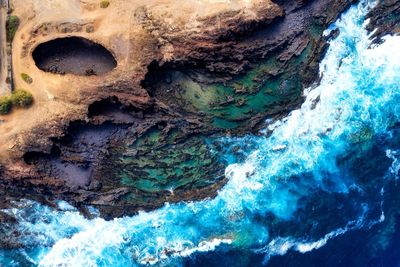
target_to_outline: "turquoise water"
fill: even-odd
[[[22,244],[21,248],[0,251],[0,263],[5,266],[137,266],[145,265],[164,266],[230,266],[227,261],[205,265],[203,257],[209,253],[234,251],[240,255],[260,255],[259,259],[248,256],[248,261],[240,262],[237,266],[256,266],[269,263],[275,256],[293,252],[306,253],[320,249],[350,232],[374,227],[385,223],[385,184],[397,179],[399,168],[397,146],[399,137],[396,130],[400,121],[400,55],[400,36],[385,37],[385,42],[378,46],[372,45],[367,33],[364,29],[365,15],[372,5],[369,1],[363,1],[347,11],[326,33],[336,28],[340,30],[339,36],[330,42],[330,47],[320,66],[322,78],[320,85],[305,91],[306,99],[302,107],[269,127],[274,132],[269,137],[251,136],[225,141],[239,145],[250,142],[254,150],[248,151],[244,162],[229,165],[225,171],[229,181],[218,193],[217,198],[200,201],[166,205],[152,212],[142,212],[135,216],[106,221],[100,218],[86,219],[66,203],[60,202],[58,211],[30,201],[15,202],[15,208],[5,211],[18,217],[18,241]]]

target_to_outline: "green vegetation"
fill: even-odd
[[[6,34],[7,42],[12,42],[16,32],[20,24],[20,19],[16,16],[12,15],[8,17],[6,24]]]
[[[10,112],[12,107],[12,103],[10,97],[1,97],[0,100],[0,115],[4,115],[9,113]]]
[[[25,73],[21,73],[21,77],[26,83],[30,84],[34,81],[33,80],[29,75]]]
[[[11,99],[12,105],[16,107],[20,107],[25,108],[30,106],[33,102],[33,98],[32,94],[26,91],[22,90],[17,90],[12,94]]]
[[[32,94],[26,91],[22,90],[17,90],[10,96],[8,96],[0,97],[0,115],[4,115],[9,113],[12,109],[13,107],[22,108],[26,108],[30,106],[33,102],[33,98]]]
[[[103,8],[107,8],[110,4],[110,2],[106,0],[104,0],[100,2],[100,7]]]

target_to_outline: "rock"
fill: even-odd
[[[88,69],[85,71],[85,75],[88,76],[93,76],[97,75],[95,71],[92,69]]]
[[[94,32],[94,26],[93,25],[90,25],[86,26],[86,32],[88,33],[90,33]]]
[[[379,2],[375,8],[369,13],[368,17],[370,18],[370,22],[367,26],[367,29],[371,32],[375,30],[372,36],[377,43],[381,42],[384,35],[391,34],[396,34],[400,33],[400,2],[396,0],[384,0]]]

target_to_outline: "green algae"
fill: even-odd
[[[313,43],[308,43],[301,53],[287,62],[279,60],[279,53],[275,53],[268,58],[263,60],[251,70],[244,74],[240,75],[225,83],[212,83],[210,84],[198,82],[189,75],[179,71],[170,71],[169,76],[172,80],[169,93],[162,96],[164,100],[175,103],[185,112],[198,114],[202,114],[212,127],[219,129],[233,129],[247,126],[251,120],[260,114],[270,114],[279,113],[289,103],[293,103],[301,97],[303,87],[301,77],[301,70],[300,66],[308,62],[313,50]],[[315,29],[315,31],[320,31],[320,29]]]
[[[111,152],[118,170],[117,177],[112,183],[116,183],[120,186],[131,188],[147,193],[156,193],[162,191],[169,191],[179,189],[189,189],[205,187],[220,179],[220,175],[216,175],[221,166],[215,153],[210,152],[204,136],[192,136],[182,139],[182,132],[177,129],[173,129],[166,132],[156,126],[139,137],[131,144],[126,144]]]

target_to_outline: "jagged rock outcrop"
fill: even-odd
[[[400,31],[400,2],[396,0],[380,0],[375,9],[369,14],[370,22],[368,26],[369,31],[374,31],[373,36],[379,42],[383,36],[389,34],[398,34]]]

